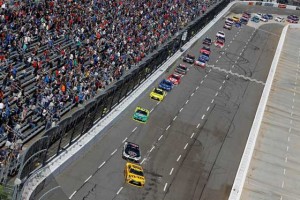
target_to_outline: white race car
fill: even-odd
[[[280,22],[284,22],[286,20],[282,17],[279,17],[279,16],[275,18],[275,21]]]
[[[225,33],[222,31],[218,31],[216,35],[217,38],[222,37],[220,38],[225,38]]]

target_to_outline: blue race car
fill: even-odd
[[[203,52],[201,56],[200,54],[200,58],[201,58],[206,61],[209,61],[209,55],[204,53]],[[199,60],[199,59],[198,58],[198,60]]]
[[[173,83],[171,81],[164,79],[159,83],[158,89],[159,88],[166,91],[171,91],[173,87]]]

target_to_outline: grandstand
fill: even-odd
[[[0,146],[2,146],[0,157],[0,162],[4,165],[10,165],[9,169],[0,176],[5,178],[9,174],[14,174],[19,163],[18,158],[19,154],[22,150],[22,145],[52,127],[75,110],[78,106],[95,97],[119,79],[127,72],[135,67],[146,57],[200,15],[202,10],[206,7],[201,0],[191,1],[171,1],[165,0],[145,1],[116,0],[108,1],[62,0],[58,2],[54,0],[28,1],[17,0],[9,1],[0,1],[0,81],[2,86],[0,90],[0,108],[1,112],[0,133]]]

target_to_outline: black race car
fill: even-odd
[[[195,56],[191,54],[187,54],[183,59],[183,61],[188,63],[193,64],[195,60]]]
[[[136,162],[139,162],[141,158],[141,154],[140,150],[139,145],[136,144],[131,142],[126,141],[124,144],[122,155],[123,158],[126,159]]]
[[[212,44],[212,40],[210,38],[206,37],[203,41],[203,44],[210,46]]]

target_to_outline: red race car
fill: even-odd
[[[174,73],[172,74],[168,77],[169,82],[170,81],[175,85],[176,85],[180,84],[181,80],[181,75]]]
[[[299,22],[293,19],[287,19],[287,22],[292,23],[297,23]]]
[[[211,51],[210,52],[210,47],[203,46],[200,50],[201,55],[203,53],[204,53],[208,55],[210,55]]]
[[[203,60],[198,61],[200,60],[198,60],[193,63],[197,66],[200,66],[201,68],[205,68],[206,64]]]
[[[215,46],[221,48],[225,47],[224,46],[224,40],[220,38],[218,38],[215,42]]]

